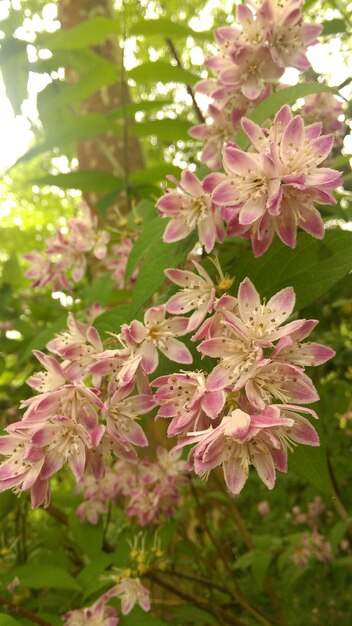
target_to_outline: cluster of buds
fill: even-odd
[[[301,71],[307,70],[310,66],[306,53],[308,46],[316,44],[316,39],[322,29],[320,25],[304,23],[302,9],[302,0],[287,0],[283,3],[276,0],[261,0],[263,1],[236,5],[236,23],[232,26],[221,27],[215,30],[215,38],[220,55],[209,57],[205,63],[215,76],[199,82],[196,86],[196,90],[212,98],[213,102],[209,108],[209,123],[196,126],[190,130],[190,135],[205,142],[201,158],[211,169],[219,169],[221,162],[221,149],[225,142],[230,139],[239,127],[239,122],[242,116],[249,113],[258,103],[268,95],[287,67],[294,67]]]
[[[76,488],[76,493],[82,493],[84,500],[77,509],[77,515],[81,521],[87,521],[95,525],[98,521],[100,513],[106,513],[109,502],[122,495],[127,499],[124,509],[127,516],[136,517],[140,526],[144,526],[148,524],[157,524],[173,515],[180,496],[180,487],[186,483],[186,463],[180,459],[180,452],[170,451],[170,453],[159,446],[156,451],[158,459],[154,462],[144,459],[121,459],[116,462],[113,467],[106,470],[104,476],[100,478],[90,475],[84,476]]]
[[[320,496],[315,496],[312,501],[308,503],[307,512],[303,512],[298,505],[294,506],[291,511],[291,515],[293,520],[296,524],[304,524],[308,526],[315,531],[320,526],[322,516],[326,513],[326,506]]]
[[[293,549],[290,556],[290,561],[295,564],[299,568],[306,568],[312,558],[324,563],[328,563],[332,560],[333,556],[331,545],[319,531],[315,529],[311,532],[304,532],[298,544]]]
[[[164,234],[164,241],[171,242],[184,238],[193,230],[197,229],[199,240],[207,253],[213,249],[216,242],[224,241],[226,221],[226,235],[251,239],[254,256],[261,256],[269,247],[276,233],[284,244],[292,248],[296,246],[297,229],[300,228],[319,240],[324,237],[324,223],[314,203],[336,204],[331,192],[341,184],[341,175],[338,171],[320,166],[330,153],[334,140],[333,135],[321,135],[322,123],[316,122],[305,126],[303,118],[299,115],[293,115],[289,106],[285,104],[277,113],[270,128],[262,128],[243,116],[241,125],[251,144],[252,150],[248,152],[243,151],[234,142],[228,142],[223,150],[223,165],[225,173],[210,173],[202,182],[189,172],[184,172],[177,191],[167,189],[156,205],[162,217],[171,218]]]

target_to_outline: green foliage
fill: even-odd
[[[269,296],[288,285],[293,287],[296,293],[296,307],[300,309],[305,307],[327,292],[331,287],[345,276],[350,267],[350,250],[352,242],[352,234],[338,229],[327,231],[323,241],[316,240],[304,233],[299,233],[297,246],[293,251],[278,241],[273,243],[267,253],[258,259],[254,259],[250,251],[240,254],[226,269],[236,276],[235,287],[247,275],[260,290],[260,292]]]
[[[248,117],[258,124],[261,124],[275,115],[278,110],[285,104],[294,104],[298,99],[310,94],[326,92],[336,93],[334,89],[326,85],[317,83],[299,83],[299,84],[281,89],[270,95],[254,109],[253,113]],[[235,137],[235,141],[243,150],[247,149],[250,143],[249,139],[241,129]]]

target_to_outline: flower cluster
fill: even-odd
[[[341,144],[345,125],[341,118],[344,112],[342,102],[335,97],[331,92],[322,92],[309,95],[304,98],[304,104],[301,109],[301,114],[307,123],[313,123],[318,119],[322,124],[323,133],[334,133],[335,144],[339,145]]]
[[[59,229],[54,236],[46,241],[47,246],[43,253],[36,251],[24,255],[25,259],[32,264],[24,276],[32,280],[33,287],[42,287],[51,283],[54,291],[70,288],[69,273],[75,283],[80,281],[86,272],[87,264],[87,253],[91,253],[96,259],[101,260],[105,258],[110,235],[106,231],[98,230],[98,222],[97,217],[93,215],[87,205],[83,205],[82,216],[70,220],[68,224],[69,230],[65,237]]]
[[[120,495],[128,498],[125,508],[125,512],[128,516],[136,517],[141,526],[152,523],[159,523],[164,519],[172,516],[180,495],[180,488],[186,481],[186,463],[180,460],[180,451],[167,451],[159,446],[156,451],[157,455],[157,461],[153,462],[147,460],[127,459],[118,460],[113,467],[107,469],[104,476],[100,478],[90,475],[84,476],[76,488],[76,493],[82,493],[84,500],[77,509],[77,515],[81,521],[87,521],[93,524],[98,522],[100,513],[106,512],[108,501],[116,499]]]
[[[283,3],[276,0],[261,0],[263,1],[236,5],[236,25],[218,28],[215,32],[215,38],[220,55],[207,58],[206,64],[216,77],[200,81],[195,87],[198,91],[211,97],[216,104],[210,104],[209,111],[210,123],[195,126],[190,131],[190,135],[205,142],[201,158],[212,169],[219,169],[221,148],[238,128],[241,116],[249,113],[254,106],[269,94],[272,84],[277,82],[287,67],[294,67],[302,71],[308,70],[310,64],[306,56],[307,47],[316,43],[316,39],[321,31],[321,26],[303,22],[302,0],[287,0]]]
[[[318,122],[305,126],[302,116],[297,115],[293,116],[289,106],[285,104],[278,112],[270,129],[266,130],[246,118],[242,118],[242,126],[255,151],[245,152],[241,150],[234,144],[228,144],[223,150],[223,162],[225,173],[209,175],[207,187],[212,187],[212,200],[222,207],[222,214],[228,222],[227,234],[251,238],[254,255],[259,257],[267,250],[276,232],[285,245],[295,247],[296,243],[297,227],[301,228],[316,238],[324,238],[324,225],[319,212],[314,206],[314,202],[329,204],[336,204],[335,200],[331,193],[341,182],[341,174],[335,170],[319,166],[331,151],[334,139],[332,135],[321,135],[322,124]]]
[[[227,224],[226,235],[251,239],[254,254],[259,257],[268,249],[276,233],[284,244],[293,248],[296,246],[297,229],[300,228],[319,240],[324,237],[324,223],[314,203],[336,204],[331,192],[341,184],[341,175],[338,171],[320,166],[330,153],[334,140],[333,135],[322,135],[322,123],[316,122],[305,126],[302,116],[293,115],[289,106],[285,104],[277,113],[270,128],[263,128],[242,116],[241,125],[252,146],[251,151],[243,151],[234,143],[228,142],[223,150],[223,165],[225,173],[211,173],[201,182],[189,171],[183,172],[178,192],[167,190],[157,203],[158,211],[162,216],[171,218],[164,234],[164,240],[169,242],[185,238],[192,230],[197,229],[200,243],[209,254],[216,242],[222,243],[225,235],[224,220]]]
[[[275,484],[275,470],[287,471],[287,451],[299,443],[315,446],[319,444],[318,434],[304,415],[316,416],[315,411],[301,406],[318,400],[317,391],[304,371],[306,366],[320,365],[333,356],[334,352],[322,345],[304,341],[316,324],[316,320],[297,320],[285,323],[294,309],[295,297],[292,288],[284,289],[262,304],[254,286],[247,277],[240,285],[236,298],[224,293],[218,300],[215,296],[215,286],[202,267],[202,284],[197,274],[180,270],[166,270],[167,277],[185,288],[166,302],[166,309],[175,312],[196,310],[189,319],[189,331],[198,329],[191,339],[202,342],[196,347],[203,357],[215,358],[218,362],[211,371],[185,371],[157,378],[151,384],[157,388],[155,399],[160,407],[157,417],[172,418],[168,430],[169,436],[177,435],[179,439],[176,449],[193,444],[189,458],[196,474],[204,477],[215,467],[222,466],[228,489],[234,494],[239,493],[247,479],[249,466],[254,465],[260,477],[270,489]],[[204,320],[208,312],[212,315]]]
[[[320,562],[327,563],[332,560],[333,556],[331,545],[320,532],[315,529],[311,532],[304,532],[299,543],[294,548],[289,559],[299,568],[305,568],[308,564],[311,558],[314,558]]]
[[[166,218],[171,218],[164,232],[163,239],[168,243],[183,239],[193,231],[197,229],[199,241],[208,254],[212,251],[216,242],[223,243],[225,232],[220,207],[213,203],[209,193],[205,191],[205,181],[199,181],[195,175],[186,170],[181,174],[181,184],[170,175],[169,180],[175,183],[177,190],[166,188],[165,193],[157,202],[157,208],[160,215]]]

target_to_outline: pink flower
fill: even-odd
[[[65,614],[64,619],[64,626],[117,626],[118,622],[119,622],[116,609],[105,604],[112,598],[111,589],[105,593],[90,607],[71,611]]]
[[[195,472],[199,475],[207,475],[210,470],[221,465],[223,469],[225,481],[230,492],[236,495],[241,491],[248,477],[249,465],[253,464],[259,476],[269,489],[273,489],[275,482],[275,470],[287,472],[287,449],[297,442],[315,446],[319,444],[319,440],[315,430],[308,421],[300,415],[289,404],[282,407],[276,406],[268,406],[260,413],[256,415],[247,413],[237,408],[224,417],[218,426],[199,433],[191,433],[178,444],[181,447],[188,444],[197,443],[191,452],[190,458],[193,463]],[[315,413],[305,408],[304,412]]]
[[[302,71],[305,71],[311,66],[305,54],[308,46],[313,45],[317,43],[316,39],[322,30],[322,26],[318,24],[304,23],[302,9],[302,0],[291,0],[283,4],[277,0],[264,0],[259,8],[257,12],[258,20],[264,25],[270,25],[270,29],[268,35],[269,47],[272,58],[275,63],[280,66],[285,67],[293,66]]]
[[[233,108],[230,114],[224,109],[219,109],[214,105],[210,105],[208,109],[208,114],[211,120],[207,123],[202,124],[192,127],[189,131],[189,135],[194,138],[203,141],[204,145],[200,158],[200,160],[208,165],[211,169],[215,170],[220,169],[221,165],[222,148],[226,142],[230,140],[238,129],[241,116],[246,112],[248,113],[249,107],[237,108]],[[205,250],[208,252],[211,250]]]
[[[230,86],[234,89],[240,89],[245,97],[251,100],[256,100],[262,95],[267,83],[276,82],[285,69],[275,63],[268,48],[264,46],[255,46],[251,45],[243,45],[229,53],[229,63],[219,73],[219,80],[221,84]]]
[[[209,425],[211,419],[215,419],[221,411],[224,405],[226,396],[224,390],[214,391],[208,391],[206,377],[203,372],[184,372],[166,376],[161,376],[152,382],[152,386],[158,387],[155,397],[156,402],[161,406],[156,417],[173,417],[168,428],[168,435],[172,436],[181,434],[191,430],[201,430]]]
[[[164,304],[147,310],[144,317],[144,324],[134,319],[129,325],[123,324],[120,332],[116,337],[123,347],[116,350],[108,350],[95,356],[96,363],[89,368],[93,374],[104,375],[111,372],[115,375],[109,386],[109,391],[116,384],[121,387],[130,383],[137,374],[149,374],[155,371],[158,365],[158,350],[175,362],[187,364],[192,362],[192,357],[187,347],[175,337],[185,335],[188,331],[188,318],[180,317],[166,318],[166,308]]]
[[[304,104],[301,109],[301,114],[306,123],[312,123],[318,120],[322,123],[322,128],[325,133],[334,133],[335,140],[335,144],[339,145],[342,141],[342,137],[345,129],[345,122],[338,120],[344,113],[342,102],[335,97],[331,92],[322,92],[321,93],[311,94],[304,98]]]
[[[105,245],[110,241],[110,236],[108,232],[98,230],[98,217],[92,213],[89,207],[84,202],[82,205],[82,216],[69,220],[68,224],[70,228],[69,239],[70,244],[78,251],[85,252],[92,251],[95,257],[100,260],[104,258],[107,250]]]
[[[30,433],[18,431],[14,431],[5,436],[0,437],[0,455],[7,457],[0,463],[0,492],[4,491],[8,489],[13,489],[16,493],[27,490],[31,490],[31,499],[33,508],[41,504],[48,505],[50,498],[50,493],[48,481],[40,477],[45,460],[45,456],[42,450],[31,443]]]
[[[57,336],[47,344],[47,349],[54,353],[59,355],[69,363],[64,365],[65,375],[72,380],[81,378],[87,375],[89,366],[94,362],[93,355],[101,352],[103,348],[99,335],[96,329],[75,319],[72,313],[69,313],[67,323],[67,330]]]
[[[196,349],[204,356],[219,358],[220,362],[212,371],[209,375],[208,380],[208,390],[214,392],[227,387],[234,387],[239,390],[251,376],[251,372],[255,370],[256,364],[263,359],[263,352],[261,346],[251,340],[243,340],[238,334],[237,330],[226,319],[222,325],[227,329],[226,335],[210,338],[203,341]]]
[[[138,417],[142,414],[150,412],[155,405],[153,398],[151,393],[147,394],[129,395],[135,386],[133,381],[122,388],[118,389],[106,403],[103,414],[106,420],[107,432],[112,438],[116,438],[119,442],[127,440],[128,443],[139,446],[148,446],[148,441],[142,428],[137,422]]]
[[[211,253],[216,241],[221,243],[224,238],[224,227],[220,212],[220,208],[215,206],[212,202],[209,194],[205,193],[202,182],[188,170],[182,172],[180,184],[174,177],[167,177],[177,185],[177,190],[165,189],[165,193],[157,202],[158,211],[161,216],[171,218],[162,237],[168,243],[183,239],[197,228],[200,243],[205,249],[207,253]]]
[[[318,123],[304,128],[303,119],[299,116],[293,117],[288,105],[284,105],[276,115],[270,131],[263,130],[253,122],[243,117],[242,124],[243,128],[258,152],[244,152],[233,145],[228,145],[224,150],[223,160],[226,176],[221,178],[218,174],[218,183],[213,192],[213,201],[223,207],[223,214],[229,221],[228,235],[251,236],[254,255],[259,256],[270,246],[275,230],[284,244],[295,248],[297,227],[300,227],[316,238],[324,238],[324,225],[320,215],[312,201],[335,204],[331,191],[341,184],[341,174],[335,170],[318,167],[331,151],[333,136],[320,136],[322,126]]]
[[[307,404],[320,400],[315,388],[309,377],[304,374],[301,369],[287,363],[271,362],[267,363],[266,359],[256,365],[245,385],[245,389],[246,395],[251,404],[258,409],[262,409],[273,400],[279,400],[286,404],[291,402],[299,404]]]
[[[215,286],[209,275],[201,265],[197,261],[192,261],[198,273],[198,275],[193,272],[176,269],[168,269],[164,271],[168,278],[183,289],[169,299],[166,304],[166,310],[173,315],[179,313],[183,314],[194,311],[188,320],[187,332],[191,332],[197,328],[202,322],[207,314],[212,308],[215,297]]]
[[[127,615],[137,603],[147,613],[150,609],[150,593],[148,589],[143,586],[139,578],[128,578],[122,577],[119,583],[110,590],[110,594],[117,595],[121,600],[121,609],[123,615]]]
[[[109,256],[106,260],[106,266],[115,282],[117,289],[131,288],[136,281],[139,271],[138,264],[132,275],[127,285],[125,282],[125,274],[128,258],[133,246],[133,240],[127,237],[123,239],[119,244],[112,246]]]

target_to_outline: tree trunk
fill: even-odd
[[[122,136],[117,136],[110,132],[100,135],[96,138],[88,138],[80,141],[77,147],[77,154],[80,170],[104,170],[127,181],[130,172],[145,167],[141,145],[138,139],[129,136],[127,131],[128,127],[133,120],[128,120],[125,131]],[[128,86],[123,74],[123,58],[121,49],[116,35],[111,35],[99,46],[94,47],[95,52],[116,66],[118,70],[118,79],[116,83],[109,86],[105,86],[81,103],[80,109],[82,113],[106,113],[117,107],[126,105],[131,102]],[[81,22],[96,16],[115,18],[112,0],[59,0],[58,7],[58,16],[61,23],[62,29],[69,29]],[[85,195],[86,200],[93,210],[98,197],[97,193],[90,193]],[[126,210],[128,202],[120,196],[118,204],[120,211]],[[68,82],[74,82],[76,77],[74,72],[67,70],[66,75]]]

